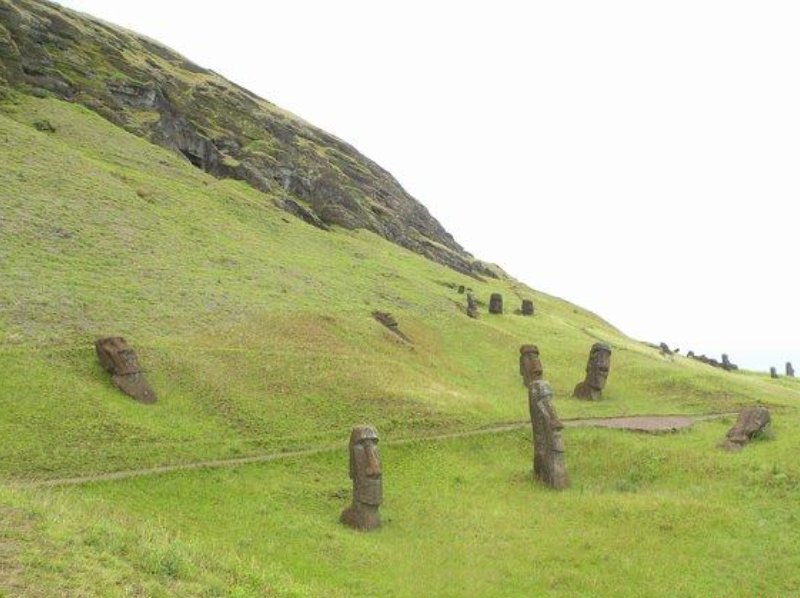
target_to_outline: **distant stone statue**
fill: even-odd
[[[471,293],[467,293],[466,300],[467,298],[467,315],[472,318],[478,318],[479,314],[477,301]]]
[[[490,297],[489,309],[489,313],[494,314],[503,314],[503,299],[501,294],[497,293],[493,293]]]
[[[371,426],[357,426],[352,429],[349,444],[349,474],[353,484],[353,495],[351,505],[343,511],[340,518],[341,522],[351,527],[362,531],[366,531],[379,527],[381,523],[379,507],[382,502],[382,475],[380,459],[378,449],[378,435],[376,429]]]
[[[562,434],[563,424],[559,419],[552,404],[553,394],[549,383],[543,380],[536,380],[531,383],[528,391],[530,415],[532,424],[534,452],[533,465],[534,476],[552,488],[561,489],[568,487],[569,483],[565,462],[565,450]]]
[[[459,285],[457,292],[460,294],[464,294],[465,292],[465,285]]]
[[[523,377],[523,382],[526,387],[530,387],[535,380],[541,380],[543,375],[543,367],[539,355],[539,348],[535,345],[522,345],[520,348],[520,373]]]
[[[792,362],[786,362],[785,369],[785,375],[788,377],[795,377],[795,372],[791,363]]]
[[[734,451],[739,450],[751,440],[759,434],[764,432],[770,423],[771,419],[769,410],[761,405],[757,405],[743,410],[740,414],[735,425],[727,432],[725,440],[722,445],[726,449]]]
[[[586,368],[586,376],[584,380],[576,385],[573,394],[574,397],[586,400],[598,400],[602,398],[602,391],[606,383],[610,368],[611,349],[609,345],[605,343],[599,342],[592,346]]]
[[[733,371],[738,370],[738,366],[730,361],[728,354],[722,354],[722,361],[721,366],[724,370],[729,371]]]
[[[528,299],[522,299],[521,312],[523,316],[534,316],[534,305],[532,300]]]
[[[158,398],[146,379],[134,351],[122,337],[109,337],[95,340],[95,348],[98,359],[102,367],[111,374],[113,384],[126,394],[143,403],[155,403]]]
[[[770,367],[770,374],[771,378],[776,379],[780,378],[779,377],[777,371],[778,370],[774,367]]]

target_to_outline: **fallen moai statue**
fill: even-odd
[[[529,406],[533,435],[533,471],[535,477],[547,485],[555,489],[563,489],[570,486],[565,463],[565,449],[562,434],[563,424],[559,419],[552,404],[553,393],[549,383],[543,380],[534,380],[530,386],[528,392]]]
[[[739,414],[737,421],[733,427],[727,432],[725,441],[722,444],[723,448],[733,451],[739,450],[755,437],[764,432],[770,423],[771,419],[769,410],[765,406],[758,405],[744,410]]]
[[[380,459],[378,449],[378,435],[376,429],[371,426],[357,426],[352,429],[349,444],[349,474],[353,484],[352,504],[341,513],[340,521],[348,526],[361,531],[367,531],[381,526],[379,507],[382,502],[382,475]]]
[[[149,384],[140,366],[135,352],[122,337],[107,337],[95,341],[95,347],[99,362],[105,370],[111,374],[113,384],[126,394],[140,402],[149,404],[156,402],[157,398],[155,393]]]

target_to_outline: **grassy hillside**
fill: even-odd
[[[277,210],[270,196],[237,181],[218,180],[75,104],[12,94],[0,105],[0,472],[0,589],[31,595],[364,595],[491,595],[675,595],[785,595],[799,584],[796,537],[800,475],[797,464],[800,382],[745,372],[727,373],[680,357],[666,358],[585,310],[507,279],[477,280],[443,267],[366,231],[320,230]],[[394,446],[391,440],[527,419],[527,403],[517,366],[519,344],[538,343],[561,417],[654,413],[727,412],[759,400],[772,406],[776,436],[732,457],[714,448],[730,423],[708,422],[681,436],[644,438],[614,431],[567,429],[568,464],[574,487],[559,495],[530,482],[530,432]],[[33,489],[26,481],[345,443],[351,424],[374,422],[384,439],[387,527],[372,536],[341,529],[335,519],[347,500],[346,457],[340,451],[268,464],[60,489]],[[140,405],[118,393],[97,364],[92,343],[100,335],[123,334],[136,349],[160,400],[153,406]],[[583,371],[589,347],[599,338],[613,345],[612,369],[603,403],[583,403],[568,397]],[[491,292],[503,292],[508,313],[471,320],[464,315],[460,283],[486,303]],[[373,319],[373,310],[390,311],[413,342],[402,341]],[[512,315],[523,296],[535,300],[534,318]],[[40,131],[46,120],[56,131]]]

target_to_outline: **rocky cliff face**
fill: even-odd
[[[334,225],[368,229],[404,247],[463,272],[493,276],[493,271],[471,257],[429,213],[386,171],[341,140],[318,129],[210,71],[200,67],[152,40],[47,2],[32,0],[0,0],[0,93],[11,88],[24,93],[49,94],[84,105],[131,132],[184,155],[192,164],[216,176],[240,179],[269,194],[280,207],[322,229]]]

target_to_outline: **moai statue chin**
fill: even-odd
[[[489,309],[489,313],[494,314],[503,314],[503,298],[501,294],[497,293],[493,293],[490,297]]]
[[[353,483],[353,496],[351,505],[343,511],[340,518],[341,522],[357,530],[366,531],[380,527],[381,523],[379,507],[382,502],[382,476],[380,459],[378,449],[378,435],[376,429],[371,426],[357,426],[352,429],[349,444],[349,465],[350,477]]]
[[[113,384],[126,394],[143,403],[155,403],[158,398],[146,379],[140,366],[135,352],[122,337],[109,337],[96,340],[95,347],[98,359],[103,368],[111,374]]]
[[[520,373],[523,378],[523,382],[524,386],[529,388],[535,380],[541,380],[543,376],[543,367],[540,359],[538,346],[534,345],[522,345],[520,348]]]
[[[573,393],[573,397],[586,400],[597,400],[602,399],[602,391],[606,383],[610,368],[611,350],[610,346],[599,341],[592,346],[586,368],[586,376],[584,380],[576,385]]]
[[[534,455],[533,464],[534,476],[547,485],[555,489],[563,489],[570,486],[565,463],[565,449],[562,434],[563,424],[559,419],[552,404],[553,393],[549,383],[543,380],[534,380],[530,386],[528,393],[530,414],[533,432]]]
[[[469,317],[477,319],[479,314],[477,301],[471,293],[467,293],[466,300],[467,298],[467,314]]]

